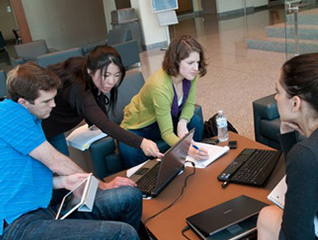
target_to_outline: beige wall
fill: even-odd
[[[153,13],[151,9],[151,1],[149,0],[131,0],[131,7],[134,8],[140,20],[140,24],[142,37],[142,42],[145,47],[149,49],[149,48],[153,48],[147,46],[154,46],[155,44],[159,44],[167,41],[166,28],[164,27],[160,27],[159,24],[156,14]]]
[[[94,42],[106,38],[107,32],[102,0],[24,0],[22,1],[31,34],[33,40],[42,39],[46,40],[48,47],[55,48],[61,50]]]
[[[8,40],[15,39],[14,34],[13,36],[12,29],[16,28],[13,16],[13,13],[7,12],[7,6],[10,6],[9,0],[1,0],[0,3],[0,30],[5,40]]]

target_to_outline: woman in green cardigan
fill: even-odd
[[[193,139],[197,141],[202,141],[202,123],[197,115],[194,115],[196,85],[198,77],[206,75],[206,65],[203,48],[195,39],[190,36],[182,36],[173,40],[169,46],[165,54],[161,69],[148,78],[141,90],[131,101],[126,107],[124,111],[124,118],[121,124],[122,127],[140,136],[145,137],[154,141],[162,139],[170,146],[173,145],[191,129],[195,127],[197,130]],[[119,141],[119,150],[127,168],[134,166],[149,159],[144,153]],[[189,154],[199,160],[203,160],[208,157],[205,149],[196,149],[191,147]]]

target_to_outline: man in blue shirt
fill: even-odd
[[[94,207],[92,213],[75,212],[64,220],[55,220],[58,206],[49,206],[52,195],[52,190],[64,188],[71,190],[90,174],[85,172],[69,158],[59,152],[47,142],[41,127],[41,119],[47,118],[55,105],[54,98],[61,83],[58,77],[48,70],[40,67],[33,63],[27,63],[18,66],[8,73],[7,84],[8,98],[0,103],[0,224],[0,239],[118,239],[138,239],[137,228],[138,230],[142,209],[142,195],[135,187],[135,183],[127,178],[118,177],[108,183],[100,182],[98,191],[96,195]],[[54,172],[58,176],[53,176]]]

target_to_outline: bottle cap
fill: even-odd
[[[223,113],[223,110],[219,110],[218,113],[220,115],[224,114]]]

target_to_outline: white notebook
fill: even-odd
[[[197,142],[195,144],[197,147],[205,149],[208,153],[209,157],[207,160],[202,161],[198,161],[196,160],[192,157],[188,155],[186,159],[187,160],[194,162],[196,168],[204,168],[216,160],[224,154],[229,151],[229,147],[227,146],[220,146],[203,143]],[[191,166],[192,168],[192,164],[188,163],[186,163],[186,166]]]
[[[77,128],[66,138],[67,142],[68,145],[73,147],[82,151],[84,151],[89,148],[92,143],[102,138],[107,136],[107,134],[103,132],[99,129],[95,127],[91,128],[89,128],[87,124],[86,124]]]
[[[267,198],[272,202],[282,209],[284,209],[285,197],[286,191],[287,193],[286,175],[281,179],[281,180],[275,187],[268,196]],[[314,219],[315,233],[316,237],[318,237],[318,222],[317,215]]]

